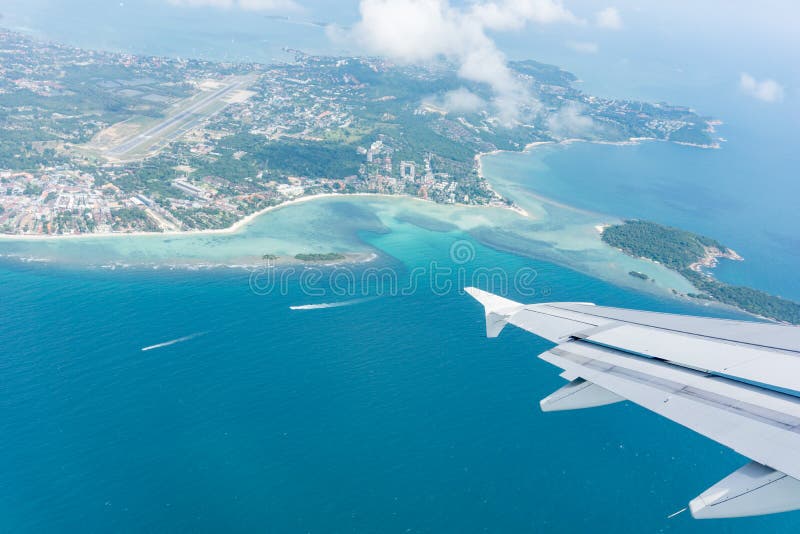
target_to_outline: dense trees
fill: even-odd
[[[605,229],[602,238],[608,244],[636,257],[643,257],[656,261],[676,270],[687,268],[692,264],[701,260],[706,254],[706,247],[715,248],[724,253],[729,249],[711,238],[694,234],[678,229],[646,221],[634,220],[627,220],[624,224],[611,226]]]
[[[263,137],[247,133],[240,133],[226,138],[220,143],[230,153],[241,151],[246,153],[239,159],[224,156],[203,170],[209,174],[215,174],[232,180],[255,176],[258,171],[263,170],[271,176],[303,176],[311,178],[340,178],[357,174],[363,157],[358,154],[354,146],[329,143],[287,139],[268,141]]]
[[[706,294],[723,303],[735,306],[752,313],[766,317],[795,324],[800,324],[800,304],[789,300],[774,296],[762,291],[748,287],[728,285],[713,278],[690,270],[681,271],[695,286]]]
[[[643,257],[661,263],[670,268],[677,271],[692,282],[702,293],[688,295],[703,300],[714,299],[721,302],[761,316],[800,325],[800,304],[748,287],[729,285],[690,267],[706,256],[707,248],[716,249],[722,253],[729,252],[729,249],[713,239],[678,229],[646,221],[630,220],[622,224],[609,227],[603,233],[603,241],[634,257]],[[631,276],[639,276],[632,271]]]

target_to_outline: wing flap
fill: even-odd
[[[780,324],[691,316],[599,306],[587,306],[581,303],[570,303],[552,303],[551,306],[566,311],[580,313],[593,320],[605,320],[651,327],[673,332],[696,335],[719,341],[726,341],[800,353],[800,327]]]
[[[630,324],[621,324],[617,327],[593,333],[583,338],[598,345],[616,348],[650,358],[657,358],[688,367],[761,385],[768,384],[770,388],[800,394],[800,357],[792,353],[786,353],[766,348],[729,342],[724,342],[694,335],[678,333]]]
[[[791,396],[766,390],[662,362],[629,355],[607,348],[594,346],[582,341],[571,341],[540,355],[542,359],[586,380],[717,441],[750,458],[781,471],[795,478],[800,478],[800,456],[796,453],[800,448],[800,400]]]

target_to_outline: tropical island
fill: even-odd
[[[633,257],[644,258],[662,264],[686,277],[700,292],[686,294],[691,298],[709,301],[717,301],[763,317],[794,324],[800,324],[800,304],[753,288],[731,285],[716,279],[703,269],[716,266],[718,259],[743,260],[736,252],[711,238],[675,228],[641,220],[628,220],[621,224],[609,226],[602,231],[602,241]]]
[[[33,39],[15,32],[0,30],[0,234],[43,236],[171,232],[228,228],[251,215],[298,198],[327,194],[373,193],[411,196],[445,204],[513,207],[513,202],[497,194],[480,173],[478,155],[497,150],[522,150],[531,143],[572,139],[621,142],[634,138],[650,138],[713,147],[711,121],[684,107],[596,97],[578,90],[575,76],[554,66],[531,61],[512,62],[511,69],[533,99],[520,103],[518,116],[509,121],[495,115],[484,104],[493,98],[487,87],[460,79],[454,65],[408,66],[370,57],[320,57],[294,52],[294,60],[283,64],[225,63],[92,51]]]

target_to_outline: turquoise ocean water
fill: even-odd
[[[797,233],[800,218],[796,201],[800,196],[800,184],[794,171],[800,163],[794,152],[787,157],[775,156],[776,149],[759,140],[755,146],[744,143],[738,138],[725,143],[720,150],[707,150],[661,142],[644,142],[635,146],[615,146],[584,143],[576,143],[565,146],[541,146],[523,154],[504,154],[483,159],[487,175],[502,176],[546,197],[584,209],[625,218],[642,218],[711,236],[737,251],[746,259],[743,263],[723,260],[715,272],[717,277],[728,282],[754,287],[800,301],[800,278],[796,274],[800,259],[800,244]]]
[[[408,227],[362,237],[391,258],[374,267],[394,267],[403,281],[413,267],[434,263],[452,270],[450,291],[423,281],[411,295],[386,295],[346,307],[293,312],[288,306],[337,300],[324,279],[312,287],[328,291],[324,296],[309,296],[293,276],[283,291],[254,294],[245,270],[172,271],[79,269],[4,262],[0,267],[0,336],[4,353],[0,399],[0,465],[5,476],[0,496],[0,522],[5,532],[85,531],[458,532],[583,531],[598,525],[618,532],[744,532],[756,528],[777,532],[795,531],[793,515],[699,524],[685,515],[665,519],[699,492],[745,460],[705,439],[627,403],[580,413],[542,414],[536,401],[562,384],[556,369],[533,357],[549,345],[513,328],[497,340],[485,340],[480,306],[455,290],[463,267],[466,279],[480,266],[536,270],[531,288],[543,295],[526,300],[591,298],[613,305],[686,312],[699,310],[620,288],[554,265],[500,253],[476,244],[470,264],[452,262],[448,249],[467,236]],[[146,351],[140,349],[193,335],[189,340]],[[367,282],[365,293],[379,296],[382,285]]]
[[[481,245],[468,233],[416,219],[416,225],[345,202],[326,211],[307,206],[264,218],[264,226],[302,242],[309,239],[380,254],[379,260],[351,268],[357,286],[345,296],[331,287],[331,270],[297,270],[273,291],[254,291],[252,274],[244,269],[98,268],[67,261],[44,264],[0,260],[0,433],[0,530],[11,532],[203,532],[236,531],[299,532],[587,532],[797,532],[797,515],[705,522],[667,516],[746,461],[727,449],[627,403],[592,410],[555,414],[541,414],[537,401],[562,384],[556,369],[534,358],[550,345],[513,328],[495,340],[484,339],[481,307],[458,291],[482,266],[530,274],[523,296],[511,286],[508,296],[522,300],[591,300],[602,304],[687,313],[724,313],[628,289],[549,261],[507,253]],[[647,83],[620,88],[601,58],[562,62],[605,91],[690,104],[727,121],[719,134],[730,139],[720,151],[706,151],[660,143],[623,147],[578,144],[486,159],[486,172],[563,202],[614,217],[644,217],[709,234],[743,253],[746,263],[719,266],[718,276],[800,299],[797,278],[796,151],[789,140],[797,107],[787,101],[782,109],[744,106],[722,70],[705,75],[699,87],[669,83],[673,60],[687,51],[685,45],[664,58]],[[124,18],[115,3],[88,2],[86,9],[72,9],[71,4],[33,0],[4,7],[6,23],[77,44],[153,53],[251,59],[274,58],[283,46],[326,42],[318,29],[277,23],[235,12],[217,13],[209,25],[207,11],[184,11],[152,2],[127,2]],[[257,226],[242,237],[200,239],[179,252],[250,256],[283,246]],[[107,245],[85,242],[84,255],[127,262],[148,255],[146,240]],[[374,296],[343,307],[297,311],[288,307],[360,298]],[[53,244],[55,258],[75,259],[81,248]],[[363,276],[370,269],[393,273],[401,288],[392,292],[392,279]],[[434,284],[428,276],[413,277],[415,268],[429,274],[433,266],[447,273]],[[33,254],[27,245],[0,243],[0,252],[15,251]],[[157,239],[155,261],[171,251],[169,240]],[[467,251],[467,259],[450,253],[456,245]],[[314,216],[307,231],[296,220]],[[414,291],[399,291],[416,279]]]

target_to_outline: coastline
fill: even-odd
[[[512,153],[516,154],[530,152],[538,147],[546,145],[569,145],[580,142],[603,145],[624,146],[635,146],[647,141],[662,141],[696,148],[713,149],[722,148],[716,142],[712,145],[703,145],[652,138],[632,138],[622,141],[597,141],[582,139],[571,138],[558,141],[541,141],[527,144],[522,151],[495,150],[476,155],[477,169],[481,177],[486,178],[483,172],[482,156],[504,153]],[[602,236],[604,232],[610,225],[607,221],[618,216],[585,210],[544,196],[530,190],[526,190],[525,194],[538,201],[560,208],[596,217],[601,221],[593,225],[596,235],[602,242]],[[720,250],[706,246],[705,256],[700,260],[689,267],[692,271],[712,276],[703,269],[712,269],[718,265],[720,259],[728,259],[734,261],[741,261],[745,260],[733,249]],[[749,311],[739,306],[728,304],[715,300],[710,305],[736,310],[761,319],[770,319]],[[698,299],[690,297],[686,293],[678,292],[673,288],[671,293],[682,300],[687,299],[696,303],[701,303]],[[693,281],[684,275],[679,275],[699,292],[700,290]],[[651,262],[650,258],[638,258]],[[625,254],[621,249],[617,249],[621,254]]]
[[[212,261],[177,262],[171,261],[144,262],[106,261],[84,265],[84,267],[112,270],[120,269],[169,270],[185,270],[194,271],[208,269],[244,269],[250,271],[293,266],[316,267],[330,267],[346,265],[361,265],[370,263],[380,258],[379,254],[373,251],[343,253],[345,258],[327,261],[306,261],[297,259],[293,256],[289,255],[276,256],[270,259],[257,256],[253,256],[251,261],[216,262]],[[0,254],[0,260],[10,260],[33,264],[58,264],[60,261],[41,257],[10,254]]]
[[[381,193],[319,193],[317,194],[304,196],[285,201],[273,206],[269,206],[245,216],[226,228],[219,229],[187,230],[156,232],[141,231],[131,232],[105,232],[70,234],[10,234],[0,233],[0,241],[48,241],[101,238],[144,237],[169,237],[192,236],[227,235],[238,233],[261,216],[269,212],[301,203],[328,198],[368,197],[393,199],[398,198],[409,199],[436,204],[432,201],[409,195],[396,195]],[[516,206],[492,205],[474,205],[457,203],[450,205],[467,208],[484,208],[507,209],[514,212],[523,217],[531,217],[526,211]],[[445,207],[449,204],[441,204]]]
[[[602,145],[625,146],[633,146],[645,141],[665,141],[655,138],[636,137],[621,141],[613,141],[591,140],[576,138],[571,138],[555,141],[537,141],[525,145],[522,150],[508,150],[498,149],[486,152],[482,152],[475,155],[476,169],[479,176],[485,180],[491,190],[500,196],[486,177],[483,171],[483,157],[504,153],[515,154],[521,154],[528,153],[541,146],[550,145],[556,146],[561,145],[567,146],[579,142]],[[525,193],[539,202],[552,205],[562,209],[602,218],[615,218],[615,216],[583,209],[553,199],[529,190]],[[530,217],[529,213],[523,208],[514,204],[508,208],[526,217]]]
[[[714,247],[705,247],[705,254],[703,258],[696,262],[692,263],[689,267],[690,270],[700,273],[704,273],[703,268],[712,269],[718,265],[720,259],[727,259],[733,261],[744,261],[744,258],[734,250],[729,248],[724,251]]]
[[[521,150],[514,150],[496,149],[491,151],[475,154],[476,167],[478,175],[485,180],[492,191],[498,194],[483,172],[483,157],[502,153],[517,154],[529,153],[538,147],[546,145],[562,145],[567,146],[577,143],[617,146],[635,146],[647,142],[663,142],[703,149],[720,149],[721,145],[716,141],[709,145],[670,140],[651,137],[631,137],[626,140],[618,141],[610,141],[575,138],[568,138],[560,140],[546,141],[538,141],[526,144]],[[612,215],[582,209],[550,198],[531,191],[526,191],[530,196],[541,202],[550,204],[557,207],[593,216],[608,217],[616,217]],[[706,121],[709,132],[715,132],[714,127],[724,123],[719,120]],[[528,212],[515,204],[508,207],[524,216],[529,217]]]
[[[0,233],[0,240],[23,241],[105,238],[113,237],[184,236],[227,235],[238,233],[259,217],[271,211],[305,202],[326,198],[343,197],[405,198],[428,202],[432,201],[409,195],[395,195],[380,193],[320,193],[287,200],[276,205],[267,207],[245,216],[226,228],[195,230],[176,230],[160,232],[137,231],[133,232],[101,232],[70,234],[14,234]],[[580,142],[603,145],[624,146],[638,145],[646,141],[655,141],[670,142],[681,145],[707,149],[720,149],[720,144],[705,145],[647,137],[634,137],[621,141],[609,141],[572,138],[555,141],[538,141],[527,144],[519,152],[501,149],[477,153],[474,157],[477,173],[486,183],[489,189],[499,198],[503,198],[484,175],[482,157],[489,155],[494,155],[502,153],[522,153],[529,152],[539,146],[548,145],[568,145]],[[530,213],[512,201],[511,205],[474,205],[458,203],[453,205],[463,207],[508,209],[525,218],[531,218]],[[577,208],[534,193],[529,193],[538,200],[565,209],[582,212],[591,215],[607,216],[606,215]],[[721,124],[721,120],[714,123]]]
[[[326,193],[315,195],[310,195],[286,201],[276,205],[267,207],[244,217],[227,228],[217,229],[153,232],[142,231],[130,232],[104,232],[54,235],[44,234],[0,234],[0,240],[25,241],[80,239],[119,237],[146,237],[150,236],[157,237],[191,236],[212,235],[223,235],[237,233],[260,216],[276,209],[320,198],[339,196],[346,196],[334,193]]]
[[[267,207],[243,217],[227,228],[198,230],[176,230],[160,232],[111,232],[58,235],[0,234],[0,242],[35,243],[54,243],[64,241],[84,240],[130,237],[135,238],[150,237],[157,242],[158,238],[179,237],[230,236],[240,233],[262,216],[274,210],[317,200],[338,198],[345,201],[348,197],[383,199],[406,199],[429,203],[444,210],[451,208],[498,208],[510,210],[520,217],[537,220],[540,216],[536,213],[532,214],[516,203],[513,198],[501,195],[485,174],[483,156],[504,153],[518,154],[531,151],[542,145],[569,145],[580,142],[603,145],[626,146],[638,145],[645,141],[658,140],[649,138],[632,138],[621,141],[597,141],[573,138],[554,141],[540,141],[527,144],[522,151],[496,150],[474,155],[477,174],[485,181],[487,187],[500,198],[507,198],[512,204],[473,205],[460,203],[441,204],[416,196],[379,193],[320,193],[298,197]],[[287,265],[312,265],[316,262],[304,262],[288,255],[269,260],[265,260],[256,255],[231,261],[207,261],[199,257],[192,261],[175,263],[169,262],[144,263],[154,268],[180,268],[199,269],[221,267],[239,267],[254,268]],[[617,219],[613,215],[585,210],[548,198],[526,189],[526,195],[538,203],[550,205],[561,210],[569,210],[595,219],[592,225],[596,236],[601,236],[602,231],[611,219]],[[367,253],[348,253],[346,259],[329,262],[321,262],[316,265],[358,264],[371,262],[377,258]],[[112,260],[100,266],[111,269],[126,268],[127,264],[141,266],[145,264],[137,261],[131,263],[127,261],[117,262]],[[694,287],[688,278],[682,277],[684,281]],[[665,291],[671,288],[664,285]],[[37,261],[32,256],[30,260]],[[503,185],[498,181],[497,186]]]

